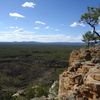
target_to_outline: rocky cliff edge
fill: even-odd
[[[96,47],[90,48],[89,49],[85,49],[75,50],[71,53],[69,61],[70,67],[69,67],[60,75],[59,80],[59,90],[58,94],[59,100],[100,100],[100,46]]]

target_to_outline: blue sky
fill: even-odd
[[[88,26],[78,22],[80,20],[80,16],[85,12],[86,12],[88,6],[99,6],[100,4],[100,0],[1,0],[0,3],[0,41],[5,42],[9,41],[7,42],[20,41],[18,42],[25,41],[29,41],[48,42],[76,42],[81,41],[81,36],[87,31],[92,29]],[[99,25],[98,28],[99,30]]]

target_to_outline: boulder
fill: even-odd
[[[95,57],[91,59],[91,62],[97,64],[95,63],[100,63],[100,57]]]
[[[58,93],[58,81],[55,81],[50,88],[49,91],[48,99],[51,100],[55,99],[57,97]]]

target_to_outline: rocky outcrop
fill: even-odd
[[[96,47],[94,49],[94,47],[87,49],[83,48],[79,50],[74,50],[71,54],[69,60],[69,62],[70,66],[74,64],[73,63],[77,62],[78,61],[83,61],[81,62],[86,61],[91,61],[91,60],[95,62],[95,60],[98,62],[95,63],[100,63],[100,46]],[[99,61],[97,61],[97,60],[98,60]]]
[[[67,69],[60,75],[59,80],[59,90],[58,94],[59,100],[100,100],[100,47],[96,47],[94,48],[84,49],[76,50],[72,52],[69,60],[70,66],[71,67],[67,67],[69,68]]]

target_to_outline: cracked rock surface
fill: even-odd
[[[100,100],[100,47],[96,47],[94,48],[84,49],[76,50],[71,53],[69,61],[70,65],[71,66],[67,68],[59,77],[59,90],[58,94],[59,100]]]

